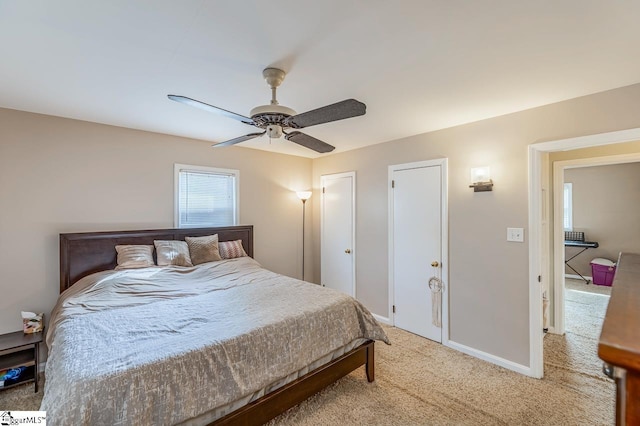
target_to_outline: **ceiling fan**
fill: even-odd
[[[270,104],[256,107],[250,111],[250,118],[188,97],[177,95],[168,95],[169,99],[202,109],[211,112],[217,113],[264,130],[260,132],[252,133],[212,145],[216,147],[234,145],[266,134],[271,138],[280,138],[284,133],[285,139],[320,153],[332,152],[336,147],[296,130],[286,131],[290,129],[298,129],[363,115],[366,113],[366,105],[354,99],[349,99],[299,114],[292,109],[278,104],[276,97],[276,89],[283,81],[286,74],[283,70],[275,68],[265,68],[262,74],[272,91],[272,98]]]

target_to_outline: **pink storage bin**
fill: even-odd
[[[612,286],[616,268],[616,264],[610,260],[601,258],[596,258],[591,261],[592,274],[593,284],[600,285],[608,286]]]

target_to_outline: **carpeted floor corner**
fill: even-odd
[[[566,293],[567,331],[566,336],[548,335],[545,339],[545,378],[541,380],[533,379],[477,359],[399,329],[386,327],[392,346],[376,342],[376,382],[368,383],[362,368],[349,375],[270,422],[270,426],[285,425],[461,425],[614,425],[615,384],[601,374],[601,362],[596,355],[597,339],[608,300],[606,296],[567,289]],[[25,410],[38,410],[43,391],[34,394],[32,384],[22,386],[0,393],[0,409]]]
[[[376,343],[376,383],[368,384],[363,371],[357,371],[270,422],[270,426],[281,425],[357,424],[380,425],[614,425],[615,386],[613,381],[605,377],[601,371],[602,362],[597,356],[597,341],[608,302],[611,289],[598,286],[583,287],[578,283],[569,283],[565,296],[566,324],[567,333],[563,336],[549,335],[544,339],[545,376],[543,380],[532,379],[466,355],[399,329],[386,327],[392,346]]]
[[[33,382],[17,386],[8,390],[0,391],[0,411],[38,411],[39,409],[43,394],[44,384],[44,374],[40,374],[39,379],[39,389],[38,393],[34,393],[34,384]]]
[[[272,421],[271,425],[361,424],[396,425],[614,425],[614,384],[599,371],[599,361],[592,369],[581,352],[585,348],[584,342],[558,336],[545,340],[546,358],[544,380],[532,379],[474,358],[392,327],[388,332],[393,344],[390,348],[377,343],[376,380],[374,384],[367,384],[363,371],[356,372]]]

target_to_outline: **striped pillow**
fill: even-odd
[[[236,240],[234,241],[219,242],[218,246],[220,255],[222,259],[229,259],[248,256],[247,255],[243,248],[242,244],[242,240]]]

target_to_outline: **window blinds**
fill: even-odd
[[[184,170],[180,170],[179,175],[178,213],[179,217],[178,227],[190,227],[223,226],[235,225],[236,212],[235,175],[231,174]]]

